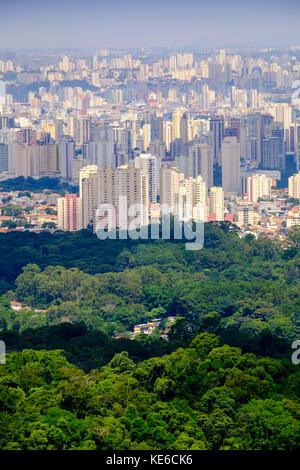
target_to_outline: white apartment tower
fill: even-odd
[[[178,193],[180,185],[180,182],[184,179],[184,175],[178,169],[167,164],[162,164],[160,171],[160,204],[167,204],[170,208],[175,206],[176,200],[176,193]]]
[[[271,194],[272,179],[266,175],[262,174],[255,174],[247,178],[247,193],[249,202],[257,202],[259,198],[270,198]]]
[[[223,221],[224,219],[224,193],[222,188],[220,187],[212,187],[210,191],[210,214],[215,214],[215,220],[218,221]]]
[[[206,184],[201,175],[198,175],[195,179],[192,177],[182,180],[179,185],[179,191],[175,194],[176,208],[178,215],[181,220],[188,220],[195,219],[204,221],[206,218]]]
[[[58,201],[58,228],[62,230],[73,231],[80,230],[82,227],[82,216],[81,212],[82,208],[81,200],[74,194],[68,194],[64,197],[58,198],[57,203]]]
[[[139,168],[143,173],[147,174],[148,178],[149,192],[149,203],[156,203],[157,195],[157,166],[156,157],[150,154],[142,154],[134,159],[135,168]]]
[[[300,171],[299,173],[292,176],[288,179],[288,189],[289,197],[293,198],[300,199]]]
[[[95,212],[98,206],[98,179],[99,167],[95,165],[88,165],[80,170],[79,175],[79,196],[82,202],[82,227],[87,228],[89,224],[94,224]]]

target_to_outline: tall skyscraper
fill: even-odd
[[[183,144],[185,144],[189,141],[191,136],[189,134],[189,117],[188,113],[184,113],[181,119],[180,126],[181,139]]]
[[[222,186],[224,193],[231,193],[240,194],[241,190],[240,165],[240,143],[238,142],[237,137],[232,136],[228,137],[225,137],[222,143],[221,152],[222,150]]]
[[[223,117],[216,116],[216,117],[210,119],[210,130],[212,134],[213,156],[214,162],[217,162],[220,166],[221,164],[221,145],[224,134],[224,121]]]
[[[181,135],[181,119],[185,111],[184,108],[180,108],[180,106],[178,109],[177,107],[173,113],[172,120],[172,140],[179,139],[180,139]]]
[[[208,191],[213,184],[213,158],[212,149],[208,143],[202,142],[195,142],[194,144],[189,146],[188,155],[188,172],[186,176],[191,176],[195,178],[199,175],[203,176]]]
[[[143,148],[145,152],[149,149],[149,147],[151,140],[151,124],[145,124],[143,127],[142,132],[143,130]]]
[[[63,136],[58,146],[59,158],[59,166],[62,178],[68,179],[72,179],[72,161],[75,157],[75,141],[69,136]]]
[[[272,131],[272,135],[268,137],[264,137],[262,140],[262,167],[266,169],[285,169],[285,152],[284,131],[281,126],[275,125]]]
[[[262,147],[261,141],[262,137],[262,117],[260,113],[250,113],[247,118],[248,135],[248,139],[250,150],[250,159],[254,162],[256,167],[260,166],[261,161]]]

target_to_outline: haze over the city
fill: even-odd
[[[110,47],[121,48],[161,46],[180,47],[187,46],[208,47],[232,45],[261,46],[289,46],[300,42],[299,26],[300,0],[286,0],[283,6],[281,1],[277,0],[242,2],[235,0],[224,1],[220,0],[187,0],[183,2],[178,0],[154,1],[150,2],[134,0],[125,1],[117,0],[113,2],[106,0],[54,0],[50,2],[29,0],[12,0],[8,2],[1,2],[0,37],[0,49],[61,48],[65,47],[84,48]]]

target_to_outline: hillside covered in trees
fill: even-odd
[[[115,355],[108,365],[85,374],[75,366],[68,363],[61,351],[46,352],[29,350],[10,354],[6,365],[0,368],[0,398],[1,404],[0,449],[45,450],[75,449],[122,450],[173,449],[210,450],[247,450],[251,449],[272,450],[295,450],[299,446],[300,434],[300,405],[299,400],[300,370],[290,362],[286,363],[268,358],[257,359],[253,354],[242,354],[240,349],[227,346],[219,347],[217,337],[206,332],[195,337],[188,348],[180,348],[171,354],[135,364],[125,352]]]
[[[187,251],[182,241],[100,240],[89,230],[74,233],[34,234],[29,232],[0,234],[0,339],[5,341],[8,353],[7,365],[0,366],[0,449],[277,449],[292,450],[300,446],[300,368],[291,362],[291,343],[300,337],[300,230],[294,228],[285,242],[248,236],[242,239],[230,223],[205,225],[205,245],[200,251]],[[177,317],[165,340],[157,330],[151,336],[139,335],[133,340],[129,338],[135,325],[159,317],[163,327],[168,316]],[[12,300],[28,308],[17,311],[11,308]]]
[[[183,317],[194,324],[206,324],[213,330],[234,327],[246,334],[255,335],[267,331],[290,342],[300,336],[300,241],[299,230],[294,230],[285,245],[263,238],[256,240],[252,237],[240,238],[227,223],[220,227],[207,223],[204,248],[197,251],[186,251],[184,243],[160,240],[155,241],[109,240],[101,241],[90,232],[44,234],[14,233],[0,235],[0,281],[3,295],[0,299],[0,328],[21,331],[29,327],[51,326],[63,321],[78,322],[83,321],[90,329],[102,331],[112,336],[130,331],[136,323],[143,322],[155,317],[164,318],[168,316]],[[46,312],[13,312],[8,305],[11,300],[19,301],[33,310],[46,310]]]

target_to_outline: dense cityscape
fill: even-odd
[[[99,204],[108,203],[118,206],[118,197],[126,196],[128,204],[144,204],[147,208],[143,223],[148,224],[152,213],[160,213],[160,205],[167,204],[172,207],[189,204],[194,208],[189,217],[209,221],[227,220],[236,224],[245,232],[266,233],[270,236],[284,237],[288,228],[300,222],[300,100],[298,91],[300,80],[300,45],[286,49],[246,49],[183,51],[170,51],[166,49],[74,51],[70,53],[3,53],[0,62],[0,182],[14,178],[57,178],[72,185],[65,196],[21,193],[1,190],[1,231],[50,229],[77,230],[96,224],[95,211]]]
[[[278,461],[300,449],[300,45],[299,27],[300,5],[299,0],[210,0],[123,1],[91,0],[11,0],[0,7],[0,455],[23,460],[66,459],[66,465],[94,463],[98,467],[152,468],[157,465],[203,467],[203,456],[233,463],[236,458],[261,462],[273,453]]]

